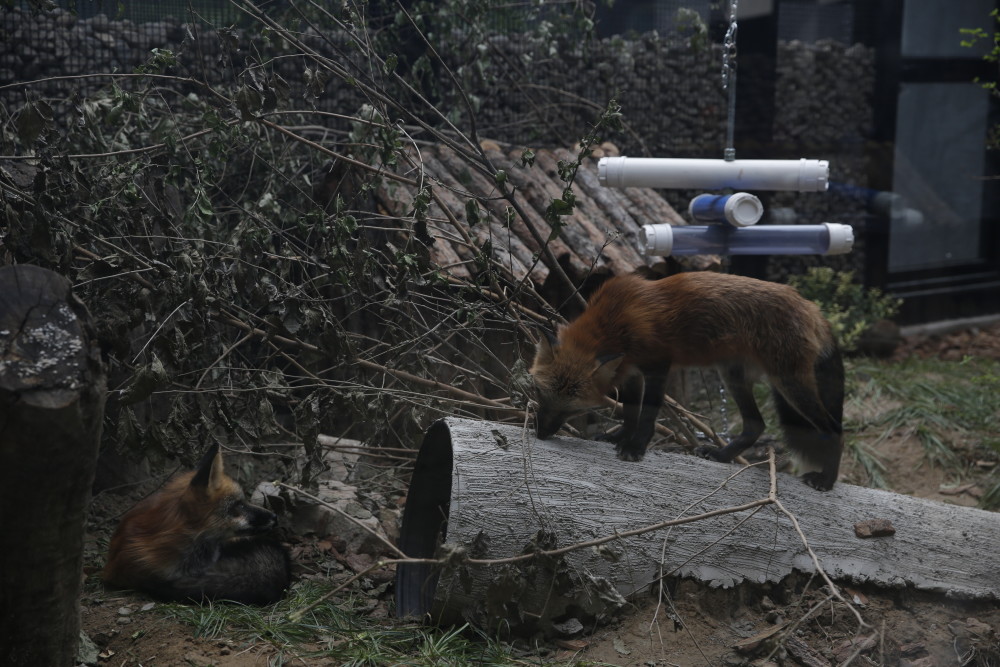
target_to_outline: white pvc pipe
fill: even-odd
[[[720,189],[813,192],[824,191],[828,188],[829,164],[827,160],[734,160],[730,161],[715,159],[604,157],[600,159],[598,166],[600,184],[610,187],[642,187],[716,190]]]
[[[816,225],[764,225],[736,228],[725,225],[690,226],[672,226],[668,224],[644,225],[640,233],[640,248],[646,255],[663,256],[682,256],[704,254],[729,255],[742,255],[843,254],[852,251],[854,241],[853,228],[845,224],[823,223]]]
[[[688,211],[693,220],[700,223],[727,223],[736,227],[743,227],[756,224],[763,217],[764,209],[762,203],[758,198],[751,194],[743,192],[738,192],[730,195],[712,194],[702,194],[697,196],[690,201]]]

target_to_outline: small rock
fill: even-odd
[[[374,563],[374,559],[370,556],[366,554],[354,553],[347,553],[345,559],[350,568],[356,573],[358,573],[367,569]]]
[[[379,520],[361,501],[356,487],[333,480],[319,482],[318,496],[327,504],[322,505],[307,501],[297,502],[291,514],[291,527],[296,534],[312,534],[319,538],[336,538],[344,542],[344,548],[337,547],[338,551],[363,551],[371,553],[381,553],[385,551],[388,540]]]
[[[573,617],[566,620],[560,623],[553,623],[552,628],[564,637],[571,637],[583,631],[584,627],[582,623],[577,618]]]
[[[398,543],[400,528],[400,518],[401,514],[399,510],[387,507],[380,510],[378,515],[379,521],[383,530],[391,542]]]
[[[77,658],[77,662],[86,665],[97,665],[100,655],[97,645],[88,637],[86,633],[81,630],[79,636],[79,642]]]
[[[875,537],[882,537],[894,535],[896,531],[891,522],[886,519],[871,519],[865,521],[857,522],[854,526],[856,536],[863,539]]]
[[[344,510],[347,513],[351,516],[360,520],[365,520],[373,517],[372,513],[357,502],[348,502]]]

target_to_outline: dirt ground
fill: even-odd
[[[857,655],[850,664],[931,667],[951,665],[1000,665],[1000,604],[953,600],[916,592],[845,588],[850,606],[826,598],[816,582],[804,577],[793,577],[779,585],[764,588],[744,586],[733,591],[710,590],[691,582],[677,582],[660,603],[652,597],[634,601],[636,606],[607,626],[571,639],[553,641],[524,652],[524,664],[552,661],[644,667],[702,665],[840,665]],[[159,607],[138,595],[108,593],[97,581],[106,543],[118,517],[141,491],[131,495],[99,494],[92,509],[86,555],[88,576],[82,601],[82,627],[97,647],[99,665],[129,666],[180,665],[264,665],[280,663],[280,649],[267,643],[248,644],[234,639],[196,639],[193,626],[165,617]],[[922,464],[923,450],[914,437],[893,437],[879,444],[878,454],[887,464],[887,483],[896,492],[974,507],[989,469],[970,462],[969,473],[956,485],[944,468]],[[961,360],[966,354],[1000,360],[1000,323],[987,327],[930,336],[908,336],[896,353],[897,360],[912,355]],[[333,566],[323,569],[335,579],[346,579],[358,567],[357,556],[337,550],[341,545],[305,540],[293,545],[297,576],[310,576],[319,560],[334,555]],[[367,603],[367,614],[386,620],[391,612],[391,585]],[[845,456],[842,480],[850,482],[861,477]],[[335,664],[302,657],[288,663],[307,665]],[[777,648],[772,636],[792,627],[787,639]],[[854,612],[859,613],[868,626],[860,626]]]

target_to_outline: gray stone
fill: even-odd
[[[90,666],[98,664],[100,651],[96,644],[91,640],[83,630],[80,630],[79,643],[77,657],[77,663]]]

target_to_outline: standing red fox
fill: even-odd
[[[159,599],[174,600],[224,599],[249,604],[269,604],[282,598],[290,580],[290,562],[286,549],[266,534],[276,525],[276,514],[246,502],[240,486],[224,472],[221,452],[217,445],[209,449],[196,470],[177,475],[155,494],[143,500],[125,514],[111,540],[108,561],[103,571],[103,578],[108,587],[136,589]]]
[[[624,412],[623,426],[601,437],[614,443],[620,460],[642,460],[663,398],[665,379],[671,366],[717,366],[742,416],[742,431],[724,449],[700,448],[698,454],[726,463],[755,443],[765,427],[751,389],[756,374],[763,371],[771,384],[777,411],[789,447],[814,468],[802,480],[820,490],[830,490],[836,481],[841,457],[844,372],[840,351],[819,308],[790,287],[744,277],[706,272],[684,273],[651,282],[633,274],[610,279],[593,294],[583,315],[559,329],[557,339],[540,341],[532,368],[538,401],[537,434],[542,440],[554,434],[570,415],[598,406],[613,388],[620,388]]]

